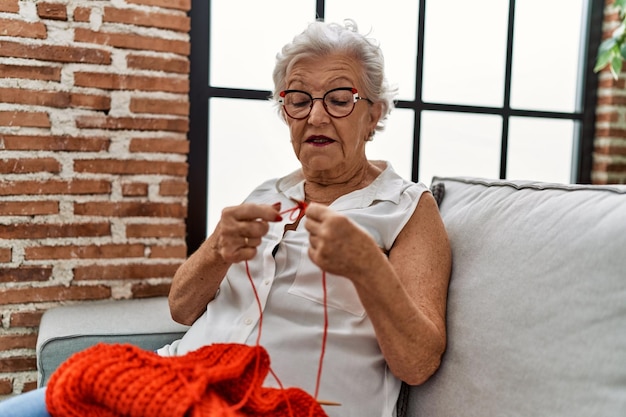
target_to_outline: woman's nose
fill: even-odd
[[[315,125],[318,124],[326,123],[330,117],[325,108],[322,100],[314,99],[312,106],[311,111],[308,118],[308,122]]]

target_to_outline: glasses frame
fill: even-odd
[[[352,87],[338,87],[328,91],[321,97],[314,97],[309,93],[305,91],[294,89],[290,89],[284,90],[279,93],[280,98],[278,100],[287,115],[296,120],[302,120],[308,117],[312,111],[315,100],[321,100],[325,111],[332,117],[338,119],[347,117],[354,111],[357,101],[364,100],[371,102],[368,98],[360,97],[356,88]],[[337,116],[330,112],[325,101],[327,95],[336,91],[351,91],[353,95],[353,105],[351,111],[345,115]],[[310,97],[311,101],[308,112],[302,117],[295,117],[288,113],[285,105],[284,98],[288,93],[301,93]]]

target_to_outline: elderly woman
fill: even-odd
[[[367,160],[365,149],[393,106],[393,94],[385,79],[382,53],[377,45],[357,32],[355,24],[349,20],[345,26],[314,21],[278,54],[274,75],[275,90],[273,97],[290,131],[291,143],[302,168],[282,178],[269,180],[257,187],[241,205],[224,209],[214,232],[176,273],[169,297],[173,319],[192,326],[183,338],[159,350],[162,356],[184,355],[209,344],[224,343],[261,344],[270,355],[272,369],[284,386],[297,386],[325,400],[342,404],[324,409],[330,416],[394,416],[401,383],[421,384],[437,370],[446,345],[445,313],[451,258],[447,237],[435,200],[424,185],[410,182],[398,176],[388,162]],[[269,376],[264,384],[276,385],[276,378]]]

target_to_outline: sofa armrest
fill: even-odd
[[[144,299],[89,302],[50,309],[42,317],[36,348],[38,375],[38,386],[45,386],[53,372],[63,362],[73,354],[101,342],[108,343],[129,343],[148,350],[154,350],[181,337],[188,328],[173,321],[170,315],[166,297],[156,297]]]

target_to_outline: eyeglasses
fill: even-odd
[[[280,92],[280,97],[279,102],[283,107],[289,117],[300,120],[308,117],[313,107],[314,100],[322,100],[323,105],[328,114],[335,118],[341,118],[346,117],[352,113],[357,101],[362,100],[370,101],[369,99],[358,96],[358,92],[356,88],[348,87],[340,87],[328,91],[321,97],[314,98],[309,93],[299,90],[285,90]]]

